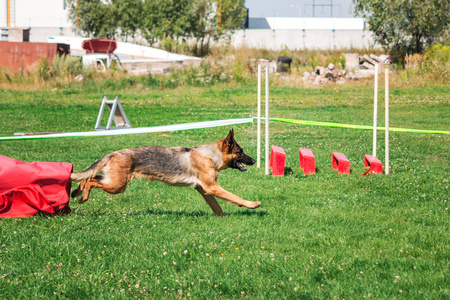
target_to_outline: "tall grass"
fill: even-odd
[[[292,58],[292,63],[288,73],[273,77],[271,80],[280,85],[296,87],[306,85],[302,80],[304,70],[310,72],[314,70],[316,66],[327,66],[330,62],[340,68],[345,68],[345,60],[343,53],[351,51],[360,55],[373,53],[380,54],[380,50],[368,52],[362,49],[307,50],[303,51],[287,49],[276,51],[270,51],[265,49],[235,48],[229,46],[213,47],[210,55],[205,58],[200,66],[174,70],[170,74],[162,75],[131,76],[126,72],[115,67],[102,72],[97,72],[91,68],[84,68],[80,58],[68,56],[56,57],[53,61],[43,58],[37,63],[29,68],[15,73],[5,69],[0,69],[0,87],[15,89],[32,89],[65,88],[71,85],[79,74],[83,77],[83,85],[89,85],[92,80],[103,86],[116,86],[120,88],[147,88],[168,89],[185,86],[199,87],[220,84],[229,84],[238,85],[255,79],[259,59],[264,59],[276,61],[278,56],[288,56]],[[404,65],[392,65],[391,70],[391,83],[395,86],[424,86],[430,84],[434,85],[438,84],[445,85],[450,79],[449,71],[450,67],[449,52],[449,46],[436,45],[429,48],[424,55],[408,55],[404,61]],[[355,84],[364,84],[367,80]]]
[[[435,83],[448,84],[450,81],[450,46],[441,44],[438,44],[428,48],[424,55],[418,54],[414,55],[410,54],[405,57],[405,69],[400,74],[399,78],[408,84],[422,85],[423,86],[432,82]]]
[[[60,86],[74,81],[76,76],[80,75],[87,79],[100,78],[104,75],[100,73],[96,74],[92,68],[84,68],[82,64],[81,57],[77,57],[66,55],[62,56],[55,56],[53,60],[50,60],[46,57],[41,58],[39,61],[23,70],[20,69],[14,73],[12,70],[0,67],[0,86],[11,88],[18,87],[28,87],[32,89],[46,88]]]

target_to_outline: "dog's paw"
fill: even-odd
[[[85,198],[81,197],[78,199],[78,204],[82,204],[86,202],[88,199],[83,199]]]
[[[252,202],[252,206],[251,204],[248,208],[250,209],[254,209],[259,207],[260,205],[261,207],[261,202]]]
[[[77,190],[73,190],[71,194],[71,198],[74,198],[80,195],[81,195],[82,191],[79,189],[75,189]]]

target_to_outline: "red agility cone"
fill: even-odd
[[[299,165],[303,170],[305,175],[312,174],[316,173],[315,172],[315,158],[311,150],[309,149],[303,148],[299,148]]]
[[[333,152],[332,155],[332,165],[333,169],[337,169],[339,174],[350,174],[350,162],[344,154],[336,152]]]
[[[272,169],[272,175],[275,176],[284,176],[285,165],[286,155],[283,149],[283,148],[276,146],[272,145],[271,150],[270,161],[270,165],[269,165]]]

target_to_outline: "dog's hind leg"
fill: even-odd
[[[82,194],[83,191],[85,187],[86,181],[87,180],[82,180],[79,185],[77,189],[72,191],[71,196],[71,198],[74,198]]]
[[[118,194],[124,192],[128,183],[132,178],[130,174],[123,172],[119,172],[119,169],[117,173],[115,169],[111,168],[112,172],[106,174],[98,175],[92,179],[86,180],[86,183],[84,185],[84,191],[83,196],[78,199],[78,203],[81,204],[87,201],[90,195],[90,191],[94,188],[102,189],[104,191],[111,194]],[[81,184],[84,182],[81,182],[80,186],[81,188]]]
[[[211,208],[216,215],[221,216],[225,216],[225,215],[217,201],[213,196],[209,195],[206,194],[206,193],[201,186],[196,186],[196,188],[195,188],[202,196],[205,200],[206,202]]]
[[[93,188],[99,187],[99,183],[97,179],[90,179],[88,180],[84,180],[85,182],[84,187],[84,191],[83,196],[78,199],[78,204],[81,204],[85,202],[89,199],[90,192],[92,189]],[[82,181],[78,189],[79,189],[83,183]],[[81,194],[82,188],[79,193],[80,194]],[[74,192],[78,191],[79,190],[75,190]]]

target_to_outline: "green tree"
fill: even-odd
[[[189,22],[188,35],[195,39],[195,52],[200,55],[203,55],[209,51],[209,47],[211,40],[217,41],[221,39],[229,37],[235,29],[239,29],[243,27],[246,14],[246,10],[244,6],[244,0],[197,0],[191,2],[188,9],[189,13]]]
[[[98,38],[121,38],[135,37],[138,33],[147,40],[149,44],[153,46],[158,45],[170,51],[174,45],[182,43],[188,44],[191,40],[194,44],[194,52],[200,55],[208,53],[211,40],[217,40],[228,37],[236,29],[243,27],[246,10],[244,6],[244,0],[68,0],[69,8],[69,17],[79,30],[88,36]]]
[[[78,30],[91,37],[102,38],[115,38],[118,33],[118,14],[116,1],[88,0],[68,0],[69,10],[69,19],[77,26]]]
[[[162,42],[166,39],[170,39],[174,40],[186,35],[188,19],[188,14],[185,12],[189,2],[188,0],[148,0],[144,2],[141,32],[144,38],[146,38],[150,45],[154,45],[158,42]]]
[[[369,26],[369,30],[373,32],[375,41],[379,43],[387,50],[402,57],[407,53],[422,53],[427,46],[432,44],[442,37],[449,28],[450,18],[450,0],[353,0],[355,7],[355,14],[366,18]]]
[[[218,15],[219,17],[218,22],[219,36],[224,37],[230,35],[233,31],[237,29],[241,29],[244,27],[245,19],[247,14],[247,10],[244,5],[245,0],[218,0]]]
[[[204,55],[205,51],[205,48],[209,47],[210,40],[218,30],[218,21],[216,13],[216,8],[213,6],[213,2],[209,0],[197,0],[192,2],[189,8],[189,21],[188,34],[193,37],[195,41],[195,45],[194,52],[200,55]]]
[[[116,0],[117,16],[117,25],[119,29],[120,34],[126,42],[129,36],[134,38],[143,26],[144,15],[143,10],[144,6],[144,2],[141,0]]]

